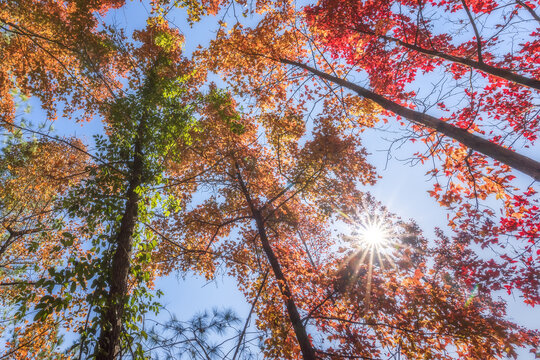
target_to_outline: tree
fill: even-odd
[[[293,113],[279,120],[282,125],[296,126],[297,135],[283,134],[282,129],[274,124],[274,134],[268,133],[280,153],[280,158],[265,156],[265,148],[257,143],[256,126],[247,119],[243,119],[236,111],[234,103],[228,94],[213,88],[209,95],[209,106],[203,126],[202,136],[195,138],[196,147],[193,151],[200,166],[208,168],[196,181],[213,187],[224,198],[222,202],[213,196],[170,230],[173,234],[187,231],[184,247],[208,251],[211,247],[219,246],[211,253],[232,255],[225,257],[226,263],[239,268],[234,270],[240,285],[249,296],[254,296],[263,276],[264,268],[269,267],[272,274],[272,287],[261,295],[272,308],[260,317],[260,326],[271,330],[275,335],[268,340],[267,353],[271,356],[297,356],[298,351],[305,359],[315,359],[316,355],[300,316],[299,300],[293,292],[293,283],[297,286],[298,279],[293,269],[285,269],[281,262],[289,263],[293,254],[281,253],[285,248],[281,241],[291,241],[291,251],[294,252],[299,245],[295,232],[300,230],[288,220],[278,221],[280,212],[294,212],[295,205],[288,205],[301,194],[308,195],[317,188],[316,180],[333,171],[353,174],[345,170],[347,164],[361,171],[352,177],[370,182],[369,167],[361,168],[363,153],[354,151],[354,142],[333,143],[336,135],[322,125],[316,139],[301,149],[295,143],[304,132],[302,123],[298,122]],[[243,239],[239,244],[228,243],[218,246],[220,238],[229,234],[234,227],[240,227]],[[208,274],[213,268],[212,263],[205,266],[200,254],[189,253],[188,258],[195,268]],[[292,324],[295,341],[291,341],[289,332],[281,319],[274,319],[276,312],[280,313],[281,299],[286,310],[284,317]],[[331,152],[332,148],[341,149],[340,154],[352,159],[341,165],[336,164],[337,156]],[[246,272],[250,267],[258,270],[254,279]],[[258,259],[260,252],[268,265],[262,265]],[[253,220],[257,225],[252,230],[248,224]],[[175,251],[170,247],[166,247],[166,251]],[[292,279],[285,274],[295,274]],[[338,187],[341,183],[336,179],[335,183]],[[285,232],[278,236],[275,232]]]
[[[74,321],[90,310],[85,306],[84,295],[71,293],[65,288],[59,291],[68,299],[64,302],[49,294],[61,277],[54,271],[67,264],[67,259],[77,259],[89,256],[81,239],[72,237],[82,229],[70,221],[62,200],[70,190],[95,169],[96,164],[89,164],[90,155],[78,139],[65,139],[48,135],[44,129],[33,130],[28,124],[16,120],[18,103],[26,101],[29,96],[37,96],[49,119],[56,119],[58,109],[63,109],[64,115],[81,114],[78,110],[85,109],[82,118],[88,119],[97,113],[112,90],[109,86],[118,84],[110,81],[118,68],[113,59],[115,54],[105,33],[97,29],[98,22],[94,11],[100,10],[103,15],[111,6],[122,5],[117,2],[56,3],[51,2],[17,1],[0,4],[1,48],[6,57],[0,69],[1,115],[2,126],[24,140],[18,146],[5,148],[5,161],[15,154],[16,164],[11,163],[2,184],[6,186],[6,202],[2,202],[2,213],[7,215],[6,223],[13,231],[6,239],[5,257],[17,268],[5,273],[2,300],[7,302],[15,325],[5,356],[21,358],[63,356],[58,351],[63,329],[76,326]],[[28,141],[28,134],[38,135],[38,140]],[[45,317],[46,312],[54,311],[55,316]],[[17,213],[21,220],[13,218]]]
[[[478,109],[467,107],[460,113],[453,115],[461,120],[456,124],[451,124],[443,119],[410,109],[416,101],[428,108],[433,100],[428,98],[417,100],[413,98],[414,92],[404,90],[405,85],[414,80],[417,71],[421,70],[424,63],[413,58],[409,59],[399,53],[383,53],[379,59],[370,51],[367,44],[365,52],[354,43],[362,40],[354,38],[348,42],[349,37],[340,37],[339,29],[326,31],[324,26],[313,26],[309,29],[302,29],[300,25],[294,25],[296,11],[290,6],[284,5],[273,12],[268,12],[265,20],[252,30],[246,29],[242,32],[243,26],[238,23],[232,35],[226,36],[224,30],[219,38],[231,42],[237,54],[259,58],[259,61],[247,60],[269,68],[276,68],[274,61],[295,66],[321,78],[326,82],[347,88],[361,96],[374,102],[386,111],[447,136],[459,142],[470,149],[484,154],[502,163],[519,170],[538,180],[540,166],[538,162],[499,145],[502,136],[498,134],[492,139],[485,139],[472,133],[477,130],[482,135],[481,122],[473,126],[475,114],[485,112],[506,126],[514,124],[514,130],[533,140],[537,122],[528,120],[534,113],[527,104],[531,104],[532,95],[529,89],[522,91],[502,91],[492,85],[485,88],[495,93],[486,98],[486,104],[481,103]],[[349,7],[345,6],[348,2],[330,2],[308,9],[308,22],[320,21],[331,26],[332,22],[325,21],[324,14],[319,17],[315,16],[324,9],[333,17],[347,20],[347,14],[334,14],[332,4],[340,11],[343,7],[354,14],[355,2]],[[358,65],[359,70],[371,74],[372,91],[356,83],[338,77],[340,73],[354,72]],[[324,51],[327,47],[335,58],[342,51],[349,51],[347,59],[352,66],[345,68],[339,64],[324,60]],[[523,101],[517,99],[505,100],[498,108],[493,97],[500,91],[509,96],[522,97]],[[402,71],[390,71],[384,66],[393,66],[385,58],[394,59],[395,67],[407,60]],[[230,54],[222,57],[221,66],[229,72],[232,65],[226,62],[235,57]],[[313,65],[306,64],[303,58],[307,54],[319,59]],[[435,69],[436,59],[424,66],[424,73]],[[383,16],[376,12],[380,10],[375,3],[370,3],[377,17],[372,21],[379,21]],[[474,89],[464,89],[468,97],[479,95]],[[515,118],[516,110],[509,104],[519,104],[520,120]],[[215,47],[229,45],[218,40]],[[365,59],[366,64],[359,62],[358,58]],[[452,90],[464,86],[459,83]],[[402,53],[407,53],[411,49],[406,48]],[[438,104],[446,104],[440,98]],[[281,40],[275,38],[276,31]],[[309,53],[309,46],[315,51]],[[347,43],[349,47],[344,47],[342,43]],[[523,51],[531,51],[526,46]],[[375,37],[374,42],[378,43],[379,39]],[[423,56],[431,60],[430,55]],[[455,76],[464,76],[462,72]],[[284,31],[287,35],[280,37]],[[388,94],[379,90],[384,89]],[[498,100],[504,100],[499,96]],[[289,51],[295,49],[294,53]]]
[[[20,133],[16,133],[10,144],[4,147],[1,161],[2,195],[1,203],[2,231],[0,246],[0,298],[2,305],[4,319],[15,319],[3,322],[0,332],[9,339],[4,352],[7,357],[19,359],[32,358],[62,357],[57,347],[61,339],[59,324],[64,323],[69,316],[69,310],[66,317],[32,322],[19,316],[26,311],[17,307],[21,300],[24,308],[31,309],[37,304],[39,295],[45,294],[34,286],[46,269],[60,264],[67,251],[58,249],[57,245],[62,238],[61,224],[63,216],[58,198],[66,193],[67,189],[80,181],[86,164],[86,156],[71,146],[81,147],[76,140],[66,140],[66,144],[37,140],[25,141],[17,138]],[[81,252],[80,243],[75,243],[70,251],[74,253]]]
[[[537,232],[529,220],[527,229],[520,236],[516,227],[506,227],[504,223],[513,223],[514,214],[526,214],[528,219],[537,219],[535,189],[515,185],[508,165],[528,174],[535,180],[539,162],[516,153],[501,142],[526,147],[533,145],[536,130],[535,109],[532,105],[534,90],[456,62],[449,62],[450,71],[443,71],[446,62],[393,43],[388,43],[377,36],[361,34],[347,26],[356,26],[359,21],[383,24],[381,12],[404,11],[406,7],[378,6],[371,2],[327,2],[304,10],[286,2],[264,8],[262,19],[250,27],[237,23],[229,29],[222,28],[208,50],[200,53],[212,69],[223,74],[238,94],[254,100],[261,111],[281,109],[280,102],[292,103],[309,115],[306,106],[314,99],[320,101],[321,106],[346,114],[344,124],[362,131],[378,122],[374,109],[386,123],[393,117],[403,126],[408,118],[412,123],[396,146],[409,139],[425,143],[426,149],[413,154],[411,163],[432,162],[434,168],[427,173],[434,179],[434,189],[429,193],[451,211],[450,225],[472,244],[477,243],[483,247],[499,246],[504,256],[495,253],[490,264],[475,260],[477,264],[483,263],[483,281],[493,275],[492,288],[521,288],[526,303],[535,304],[538,297],[534,279],[538,273]],[[411,5],[422,27],[422,35],[429,39],[429,27],[451,28],[438,22],[427,23],[422,15],[425,8]],[[429,80],[433,85],[419,91],[411,87],[415,78]],[[398,14],[394,17],[404,20],[388,22],[388,26],[406,26],[409,14]],[[516,62],[528,53],[534,60],[534,49],[525,43],[522,54],[513,53]],[[498,219],[498,215],[486,201],[498,200],[504,220]],[[486,55],[490,66],[508,70],[503,58],[498,62]],[[501,236],[518,239],[515,250],[500,241]],[[334,11],[342,11],[344,16],[336,15],[336,30],[330,27],[334,23],[324,21],[326,15],[333,17]],[[536,67],[527,65],[523,75],[534,79]],[[444,5],[430,4],[430,13],[446,11]],[[364,79],[372,85],[372,90],[357,81],[348,80],[346,76]],[[514,195],[525,201],[520,211],[516,211]],[[363,10],[373,17],[367,20],[354,12],[356,8]],[[389,71],[387,64],[404,65],[403,71]],[[506,276],[492,270],[501,266],[506,268]],[[513,26],[503,24],[500,37]],[[489,46],[483,45],[484,54],[488,54]],[[451,34],[442,36],[448,44]],[[448,50],[452,56],[463,56]],[[505,41],[512,41],[510,33]],[[481,96],[477,87],[484,89]],[[459,142],[448,141],[447,136]],[[466,77],[467,68],[471,77]]]
[[[17,24],[8,23],[7,33],[22,41],[41,41],[73,58],[76,64],[64,63],[54,57],[50,50],[43,50],[53,64],[61,67],[66,73],[46,73],[48,82],[64,81],[58,76],[73,77],[70,71],[78,71],[77,66],[96,66],[80,78],[84,80],[96,75],[100,89],[107,89],[107,101],[96,101],[92,94],[86,94],[84,98],[91,104],[99,105],[92,113],[86,112],[85,117],[96,114],[104,117],[106,136],[96,137],[97,155],[89,154],[81,147],[65,141],[62,142],[92,159],[83,171],[85,175],[78,184],[72,184],[65,196],[49,195],[62,206],[50,210],[57,214],[64,211],[69,220],[79,225],[75,228],[63,228],[59,239],[51,239],[47,245],[65,249],[62,256],[50,265],[43,265],[48,274],[35,282],[36,289],[29,292],[27,296],[37,301],[27,303],[28,298],[20,297],[16,300],[20,306],[17,318],[24,319],[28,311],[37,311],[33,322],[44,324],[52,318],[54,324],[76,299],[82,311],[73,316],[74,326],[82,337],[76,348],[80,358],[83,354],[100,359],[115,359],[129,346],[141,316],[156,305],[145,300],[151,296],[146,286],[153,276],[148,268],[149,254],[155,243],[150,235],[142,231],[139,222],[148,222],[153,207],[165,205],[151,188],[161,181],[164,163],[177,161],[176,143],[188,140],[183,135],[185,130],[193,125],[190,85],[195,82],[190,63],[181,56],[181,36],[176,32],[156,23],[149,25],[147,29],[135,33],[139,48],[127,43],[114,44],[114,30],[100,34],[98,41],[108,40],[108,47],[123,50],[118,53],[138,60],[138,67],[132,67],[126,72],[113,73],[110,81],[103,75],[101,63],[80,63],[79,48],[68,48],[65,44],[25,30],[21,33]],[[60,88],[59,92],[67,102],[68,95],[79,96],[79,91],[97,90],[86,87],[75,77],[79,89],[72,94],[65,94],[70,88]],[[116,84],[124,75],[134,88],[117,93],[112,85]],[[88,12],[91,31],[97,26],[93,12],[97,9],[90,7]],[[74,10],[67,7],[68,16],[81,17],[76,5]],[[41,133],[6,121],[4,122],[27,132]],[[75,246],[91,246],[90,250],[77,253]],[[31,89],[48,100],[40,89]],[[49,136],[45,136],[57,143],[63,141]],[[9,236],[5,243],[10,245],[14,240]],[[55,103],[45,105],[52,111]],[[43,159],[49,164],[54,158]],[[57,228],[67,225],[61,221]],[[22,19],[31,23],[34,18]],[[6,120],[12,109],[7,109]],[[68,179],[78,174],[67,174]]]
[[[414,225],[401,222],[356,189],[355,181],[373,181],[372,174],[354,137],[344,135],[340,119],[322,116],[316,119],[311,141],[301,142],[309,131],[293,112],[281,115],[265,115],[261,120],[266,135],[262,140],[251,118],[238,113],[230,96],[214,89],[210,94],[210,107],[201,123],[205,130],[194,138],[193,155],[201,168],[208,169],[195,181],[209,192],[209,198],[190,212],[177,214],[162,236],[168,239],[176,239],[160,250],[159,258],[165,260],[165,268],[190,266],[210,278],[223,260],[258,313],[258,329],[272,331],[265,341],[264,354],[271,358],[288,358],[347,357],[378,358],[384,348],[413,357],[429,352],[434,357],[443,359],[449,346],[458,348],[462,356],[481,357],[513,355],[513,346],[536,346],[535,335],[504,320],[498,304],[492,301],[490,291],[483,288],[467,300],[462,297],[460,290],[465,285],[439,253],[445,248],[430,248]],[[386,257],[378,253],[366,258],[365,251],[331,236],[332,220],[336,220],[336,214],[343,214],[353,226],[359,226],[366,213],[388,226],[393,244],[386,249]],[[193,252],[176,254],[178,249],[190,248]],[[331,250],[339,245],[343,250],[337,254]],[[266,280],[267,270],[272,275]]]
[[[107,100],[111,93],[120,89],[122,85],[117,81],[126,69],[125,64],[129,63],[122,52],[116,51],[113,40],[106,30],[98,29],[99,20],[97,16],[98,12],[103,15],[109,10],[122,5],[123,1],[114,0],[61,3],[54,1],[46,1],[21,0],[0,3],[0,47],[7,60],[1,64],[0,74],[1,104],[2,121],[11,123],[14,119],[17,95],[37,97],[51,119],[56,118],[58,109],[63,109],[63,115],[77,114],[77,110],[82,110],[82,118],[90,119]]]
[[[372,93],[383,95],[392,102],[402,103],[413,100],[416,92],[406,90],[406,86],[422,74],[432,73],[443,67],[457,82],[452,91],[463,91],[466,104],[463,108],[454,110],[445,121],[453,122],[455,127],[490,136],[488,140],[499,144],[502,136],[491,128],[490,120],[499,124],[503,130],[511,128],[513,132],[531,141],[535,139],[539,121],[534,119],[534,92],[540,89],[533,45],[529,42],[515,46],[508,33],[515,28],[519,10],[525,8],[517,2],[509,9],[498,9],[494,2],[474,3],[467,5],[466,1],[456,1],[445,4],[437,2],[402,3],[398,10],[393,10],[391,2],[376,3],[357,1],[344,2],[326,1],[307,9],[308,20],[321,43],[329,49],[333,56],[342,56],[368,73]],[[489,153],[447,133],[441,128],[435,129],[472,149],[481,152],[529,175],[538,181],[538,164],[520,158],[515,164],[499,159],[496,154]],[[474,39],[460,42],[451,25],[454,20],[460,24],[466,24],[474,29]],[[421,117],[422,113],[408,114],[405,108],[399,108],[389,102],[373,99],[385,109],[413,121]],[[450,30],[445,33],[436,33],[434,27],[442,23],[436,19],[441,15],[450,18],[444,23]],[[502,16],[506,22],[495,26],[485,23],[488,15]],[[478,73],[488,81],[483,81],[479,77],[477,86],[458,82],[469,76],[478,77]],[[450,99],[442,99],[437,105],[442,110],[456,107]],[[534,42],[535,33],[522,35]],[[484,34],[480,34],[477,24],[482,21]],[[428,97],[423,98],[424,103],[434,101]],[[378,28],[376,23],[384,20],[384,25]],[[386,71],[393,68],[401,71]],[[350,88],[350,83],[342,84]]]
[[[152,327],[149,337],[149,345],[147,350],[150,354],[155,355],[150,351],[159,349],[163,353],[172,358],[182,359],[183,357],[191,359],[221,359],[226,358],[227,354],[226,349],[222,349],[225,342],[232,338],[226,338],[222,342],[218,341],[237,329],[233,328],[240,323],[240,319],[236,315],[230,311],[220,311],[216,309],[212,309],[211,313],[207,312],[198,313],[193,318],[188,321],[182,321],[173,317],[164,324],[158,323]],[[252,354],[246,353],[247,359]]]
[[[164,163],[178,161],[177,143],[186,140],[183,134],[193,123],[188,87],[190,72],[189,63],[182,59],[178,42],[180,38],[178,33],[162,26],[151,26],[135,35],[144,43],[140,48],[143,77],[147,78],[135,92],[117,99],[110,107],[106,115],[108,140],[99,140],[100,160],[116,164],[114,173],[108,169],[87,180],[83,186],[75,191],[76,199],[87,198],[89,202],[78,205],[72,214],[87,223],[91,222],[95,226],[106,226],[105,233],[91,234],[94,247],[101,250],[99,274],[100,280],[91,295],[99,326],[99,335],[94,352],[95,359],[116,359],[122,352],[122,341],[130,342],[130,333],[140,331],[134,322],[125,319],[138,318],[153,305],[135,304],[136,298],[149,296],[143,284],[148,282],[152,276],[148,266],[150,252],[155,245],[152,235],[142,231],[141,224],[147,223],[152,215],[151,211],[159,201],[159,194],[152,192],[152,187],[158,185],[162,176]],[[106,189],[112,189],[117,198],[107,199]],[[103,243],[103,235],[107,241]]]
[[[533,5],[518,1],[502,8],[492,1],[484,2],[469,1],[401,3],[398,9],[389,2],[377,3],[358,1],[322,1],[318,5],[306,9],[308,20],[319,41],[335,56],[343,57],[349,63],[362,68],[368,73],[372,90],[395,102],[415,101],[421,95],[407,89],[406,85],[427,74],[444,71],[454,79],[452,91],[463,95],[464,107],[450,97],[436,104],[446,122],[453,122],[455,126],[487,136],[490,142],[500,143],[533,145],[538,133],[538,117],[534,102],[538,95],[539,81],[537,48],[538,36],[535,30],[538,20]],[[536,278],[539,272],[538,256],[535,252],[538,237],[536,228],[527,222],[537,218],[537,201],[534,190],[525,188],[520,195],[500,195],[505,180],[496,186],[476,180],[475,160],[469,151],[463,159],[466,165],[461,167],[455,162],[447,162],[444,171],[468,173],[469,180],[464,180],[473,190],[474,196],[483,199],[490,193],[497,193],[499,197],[505,197],[504,211],[498,229],[494,229],[493,220],[484,219],[484,230],[480,233],[471,218],[479,219],[485,217],[461,199],[447,195],[435,195],[446,207],[461,204],[459,211],[467,215],[454,218],[462,233],[468,233],[470,237],[483,238],[482,244],[499,243],[498,237],[509,236],[520,242],[520,250],[512,257],[505,248],[503,259],[507,266],[504,283],[507,288],[517,287],[522,289],[527,303],[537,304],[539,299]],[[477,270],[470,269],[472,273],[478,272],[489,278],[489,272],[496,276],[497,263],[484,264],[480,259],[468,259],[477,263]],[[536,171],[537,165],[525,159],[517,166],[506,163],[516,169],[525,168],[525,172],[537,180],[537,176],[527,170]],[[458,37],[461,25],[471,29],[473,37]],[[517,233],[513,218],[522,216],[527,220],[521,221],[521,233]],[[505,20],[501,23],[492,23],[493,15]],[[406,117],[407,115],[383,105],[385,109]],[[517,28],[522,21],[532,26]],[[424,96],[421,102],[435,101]],[[521,211],[515,211],[517,203],[521,203]],[[443,15],[447,20],[443,23],[438,19]],[[520,41],[513,36],[517,29]],[[384,69],[400,68],[399,72]],[[444,25],[444,31],[439,30],[439,25]],[[343,83],[349,88],[355,84]],[[521,266],[513,265],[517,259]],[[479,151],[473,145],[467,147]],[[377,24],[383,19],[384,25]]]

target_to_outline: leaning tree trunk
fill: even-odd
[[[282,63],[292,65],[305,70],[321,78],[354,91],[359,95],[376,103],[383,108],[412,122],[432,129],[455,140],[473,150],[483,154],[508,166],[530,176],[536,181],[540,181],[540,162],[534,160],[495,143],[478,136],[435,117],[407,108],[392,101],[380,95],[360,86],[343,79],[324,72],[305,64],[283,58],[278,60]]]
[[[278,259],[271,246],[267,235],[263,217],[259,209],[257,209],[250,196],[247,188],[243,180],[237,165],[235,164],[239,184],[250,209],[251,214],[256,222],[257,229],[263,250],[269,262],[277,282],[280,291],[283,297],[290,321],[292,325],[304,360],[313,360],[317,359],[315,352],[301,318],[292,293],[289,286]]]
[[[116,249],[113,255],[109,280],[109,291],[101,321],[101,332],[98,341],[96,355],[96,360],[115,360],[119,354],[121,347],[121,336],[123,324],[123,316],[128,286],[128,281],[133,242],[133,237],[138,216],[138,209],[140,198],[136,191],[142,182],[144,163],[142,152],[142,134],[144,123],[141,121],[138,127],[135,143],[133,160],[130,172],[130,177],[126,195],[127,199],[119,230],[116,236]]]
[[[280,291],[283,296],[290,321],[292,325],[302,353],[304,360],[312,360],[316,359],[315,352],[301,318],[286,278],[281,268],[279,261],[272,248],[268,239],[262,215],[257,209],[253,215],[255,219],[257,227],[263,250],[271,266],[279,287]]]

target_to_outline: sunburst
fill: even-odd
[[[400,246],[394,224],[389,218],[385,212],[380,212],[374,211],[365,207],[364,212],[358,213],[351,217],[344,214],[346,220],[349,224],[350,234],[344,237],[353,244],[358,250],[352,257],[357,264],[357,269],[367,262],[368,268],[365,298],[364,301],[367,311],[370,307],[372,276],[375,261],[383,272],[385,263],[394,266],[392,255],[393,250]]]
[[[391,229],[385,224],[384,219],[378,218],[372,218],[368,215],[364,220],[357,223],[355,231],[357,234],[357,239],[360,246],[373,250],[383,250],[389,246],[392,235]]]

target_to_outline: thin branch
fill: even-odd
[[[235,351],[233,355],[232,360],[235,360],[238,353],[244,337],[245,335],[250,322],[251,317],[254,310],[255,306],[266,283],[267,277],[269,273],[269,269],[268,268],[265,272],[263,279],[261,283],[257,292],[256,298],[254,300],[251,306],[249,314],[244,325],[244,327],[240,335]]]
[[[466,0],[461,0],[461,2],[472,26],[475,34],[477,45],[477,54],[479,63],[483,64],[482,51],[482,43],[480,35],[473,17],[465,1]]]

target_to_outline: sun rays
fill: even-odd
[[[352,265],[350,276],[350,281],[357,279],[362,269],[367,267],[366,286],[364,302],[366,311],[370,309],[372,280],[374,268],[378,268],[381,273],[386,271],[387,267],[395,267],[394,261],[395,251],[402,246],[398,232],[399,227],[384,210],[374,208],[363,203],[363,209],[351,216],[341,213],[348,226],[347,234],[343,237],[357,250],[348,258],[346,266],[348,267]]]
[[[385,263],[393,265],[392,250],[400,246],[400,242],[393,222],[387,217],[385,213],[364,212],[356,214],[352,217],[347,215],[346,218],[349,228],[349,234],[345,235],[345,239],[349,241],[353,247],[357,249],[356,258],[360,253],[359,263],[363,263],[368,256],[373,259],[369,263],[373,264],[374,260],[384,271]]]
[[[363,221],[358,223],[356,231],[359,244],[364,247],[368,248],[371,250],[382,250],[387,247],[392,234],[391,229],[385,226],[384,219],[377,218],[373,219],[369,216]]]

